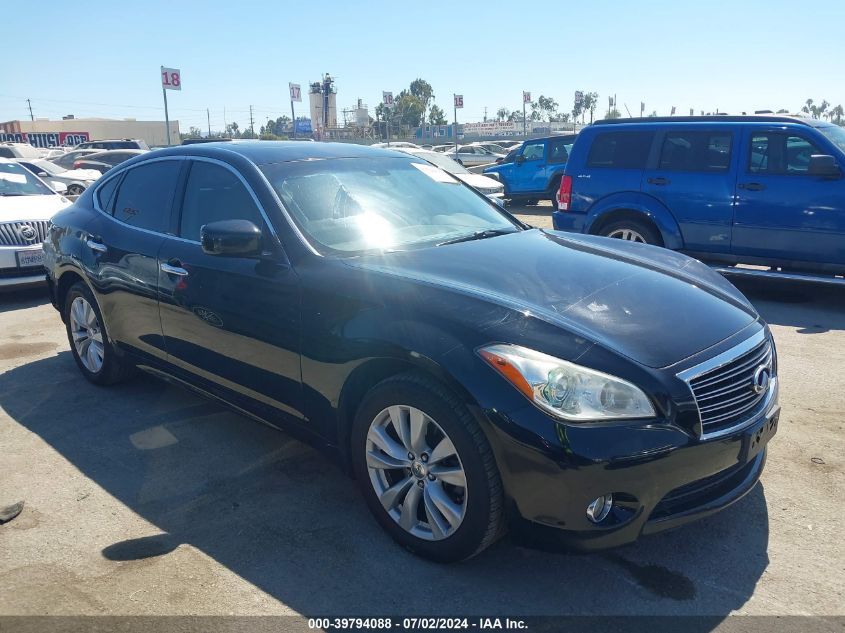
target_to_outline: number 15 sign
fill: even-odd
[[[181,75],[179,69],[167,68],[161,66],[161,72],[162,88],[172,90],[181,90]]]

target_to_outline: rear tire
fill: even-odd
[[[611,223],[603,227],[599,233],[602,236],[629,241],[654,245],[663,246],[662,238],[655,228],[644,222],[633,219],[623,219]]]
[[[548,193],[548,198],[551,203],[553,212],[558,210],[558,203],[557,196],[560,189],[561,181],[563,176],[561,176],[554,179]]]
[[[353,423],[351,439],[352,460],[356,478],[369,508],[381,526],[398,543],[413,553],[438,562],[455,562],[474,556],[493,543],[504,531],[503,488],[491,447],[477,423],[461,401],[446,388],[423,374],[411,372],[389,378],[372,388],[361,403]]]
[[[135,367],[116,351],[109,337],[98,305],[90,289],[83,282],[76,282],[68,291],[64,299],[64,317],[70,348],[77,365],[87,380],[98,385],[109,385],[125,380],[134,373]]]

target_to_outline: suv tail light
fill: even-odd
[[[558,210],[564,211],[568,211],[571,201],[572,181],[572,177],[568,175],[564,175],[561,179],[560,187],[557,198],[558,205],[557,203]]]

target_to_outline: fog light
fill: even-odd
[[[586,513],[589,519],[594,523],[599,523],[607,517],[613,505],[613,497],[612,493],[608,493],[598,497],[590,503],[587,507]]]

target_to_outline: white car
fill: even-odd
[[[18,158],[41,158],[41,151],[28,143],[8,142],[0,142],[0,158],[7,158],[11,159]]]
[[[471,167],[475,166],[493,164],[498,159],[504,158],[504,154],[498,154],[481,147],[473,145],[459,145],[456,152],[455,147],[442,153],[451,158],[460,164]]]
[[[442,153],[429,150],[409,148],[398,148],[399,151],[418,157],[446,171],[494,201],[501,203],[504,197],[504,185],[497,180],[480,174],[472,173]]]
[[[72,196],[79,195],[101,176],[100,171],[89,169],[66,169],[50,161],[43,159],[15,159],[18,163],[24,166],[37,176],[46,180],[63,183],[66,187],[67,194]]]
[[[0,290],[45,283],[42,243],[46,236],[51,218],[59,211],[71,204],[67,198],[51,189],[47,184],[16,162],[0,158]]]
[[[418,145],[410,142],[398,141],[394,141],[389,144],[385,142],[381,142],[372,144],[371,147],[377,148],[398,149],[407,148],[414,149],[418,149],[421,147]]]

